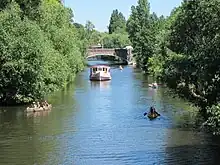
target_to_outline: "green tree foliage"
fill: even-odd
[[[126,20],[122,13],[115,9],[112,13],[110,18],[109,27],[108,25],[109,33],[103,33],[102,36],[101,40],[103,47],[108,48],[123,48],[126,46],[131,44],[129,38],[128,39],[128,34],[126,30]]]
[[[128,45],[130,45],[130,41],[128,37],[128,34],[124,34],[112,33],[113,34],[104,33],[102,36],[102,38],[101,43],[102,43],[104,48],[123,48]]]
[[[76,27],[75,28],[81,29],[85,27],[81,24],[79,23],[74,22],[76,23],[74,23],[72,24]]]
[[[26,16],[33,19],[34,18],[35,18],[39,16],[38,13],[38,9],[41,4],[42,0],[15,0],[16,3],[18,4],[21,10],[22,11],[20,16],[23,18],[25,16]],[[1,0],[2,2],[0,4],[0,11],[6,8],[6,6],[13,2],[15,2],[12,0]]]
[[[71,24],[70,19],[72,15],[71,11],[63,6],[59,3],[52,4],[45,1],[38,7],[37,11],[40,16],[32,19],[23,15],[23,8],[15,2],[9,3],[6,8],[0,12],[0,66],[1,64],[0,73],[0,103],[13,104],[29,102],[57,89],[64,86],[67,82],[73,80],[75,73],[84,67],[84,59],[80,47],[83,40],[79,40],[78,36],[79,31]]]
[[[155,40],[154,44],[155,44],[153,56],[149,58],[149,72],[153,75],[160,79],[163,78],[164,73],[164,66],[171,58],[172,60],[172,56],[176,56],[174,52],[170,51],[167,47],[169,43],[169,35],[171,30],[171,26],[177,15],[179,10],[179,8],[175,8],[171,13],[170,16],[166,18],[162,16],[159,17],[158,18],[154,12],[151,16],[151,22],[153,29]]]
[[[184,71],[187,73],[185,74],[175,74],[179,75],[176,79],[177,82],[185,82],[185,88],[189,91],[192,96],[195,96],[196,100],[205,112],[207,106],[212,106],[211,110],[215,109],[218,112],[218,108],[213,107],[212,104],[217,104],[220,100],[220,84],[219,86],[220,78],[220,58],[219,54],[220,32],[218,26],[220,22],[219,13],[220,9],[220,5],[218,0],[214,0],[206,1],[207,0],[196,1],[190,0],[192,1],[184,1],[181,10],[178,15],[171,27],[171,33],[169,39],[169,48],[175,52],[184,54],[184,61],[179,64],[186,67],[181,69],[176,65],[175,70]],[[213,117],[214,113],[208,113],[210,122]],[[172,62],[174,66],[176,62]],[[167,78],[170,79],[170,76]]]
[[[125,33],[126,31],[126,20],[123,14],[116,9],[114,10],[113,11],[111,15],[109,24],[108,28],[109,30],[109,34],[116,33]]]
[[[184,0],[180,7],[174,8],[169,17],[158,17],[155,13],[149,14],[149,7],[144,0],[138,0],[138,6],[132,8],[132,13],[128,21],[127,26],[129,37],[133,45],[136,58],[142,69],[151,73],[165,81],[169,87],[174,88],[180,95],[189,99],[199,106],[203,115],[207,119],[206,123],[216,135],[220,133],[220,117],[219,112],[220,94],[220,51],[219,47],[220,39],[220,33],[219,29],[220,19],[219,15],[220,7],[219,0],[199,0]]]
[[[39,24],[41,28],[42,29],[46,32],[50,32],[48,33],[47,34],[49,39],[53,42],[53,46],[55,50],[65,57],[66,57],[67,61],[70,70],[70,74],[78,71],[77,68],[81,68],[81,66],[77,66],[77,64],[81,64],[76,62],[76,60],[82,60],[82,56],[81,56],[79,47],[80,43],[77,38],[77,34],[76,36],[77,31],[76,29],[70,22],[71,17],[72,13],[70,9],[65,9],[62,5],[58,4],[53,4],[43,3],[43,4],[40,9],[40,10],[42,14],[41,18],[39,20]]]
[[[95,30],[91,33],[90,41],[90,45],[96,45],[101,44],[102,33]]]
[[[147,0],[138,0],[138,5],[136,6],[132,6],[131,9],[131,14],[127,22],[127,30],[129,34],[129,38],[132,44],[134,49],[133,52],[138,66],[139,66],[146,71],[148,71],[148,59],[153,55],[154,47],[154,33],[152,29],[152,26],[150,18],[150,6]]]
[[[219,49],[217,48],[220,41],[218,26],[220,22],[218,15],[218,11],[220,8],[219,1],[215,0],[209,1],[201,0],[203,1],[184,1],[182,8],[177,17],[176,20],[171,27],[171,31],[169,39],[169,48],[177,53],[180,53],[185,55],[188,62],[188,69],[188,74],[180,76],[180,78],[185,81],[187,85],[191,84],[196,92],[200,95],[206,99],[207,105],[211,105],[219,100],[219,74]]]
[[[89,46],[95,45],[99,43],[99,39],[100,37],[99,32],[95,30],[95,25],[90,21],[86,21],[85,28],[85,37],[87,40],[89,44]]]
[[[6,6],[10,3],[11,3],[12,0],[1,0],[0,7],[0,11],[6,8]]]
[[[40,88],[42,88],[41,79],[40,75],[42,71],[43,56],[46,55],[47,50],[44,45],[47,41],[42,32],[41,29],[32,22],[27,20],[22,21],[20,17],[21,12],[17,5],[13,4],[7,8],[4,12],[1,12],[0,17],[0,34],[1,40],[0,44],[1,46],[0,50],[1,58],[0,87],[1,95],[0,93],[1,102],[9,102],[12,100],[23,99],[24,95],[31,97],[34,95],[37,96],[39,95]]]
[[[218,0],[202,0],[198,1],[194,0],[185,0],[180,7],[176,8],[172,11],[170,16],[166,18],[162,17],[158,17],[153,13],[148,17],[151,25],[146,27],[151,28],[155,40],[151,41],[154,45],[152,52],[153,56],[149,56],[148,65],[147,69],[153,74],[162,79],[171,87],[175,89],[181,95],[186,97],[202,108],[201,111],[207,120],[206,124],[211,128],[214,133],[219,134],[220,124],[219,110],[220,94],[219,96],[220,90],[220,58],[219,54],[220,32],[218,26],[220,22],[219,14],[220,8],[220,4]],[[128,24],[133,25],[129,32],[130,38],[135,48],[138,45],[143,45],[141,40],[138,35],[140,32],[139,30],[141,23],[138,23],[140,17],[138,17],[138,10],[134,6]],[[141,52],[139,61],[143,60],[147,61],[145,57],[141,57]],[[143,49],[149,48],[146,46],[142,46]],[[142,50],[138,49],[137,51],[139,54]],[[147,37],[144,41],[149,41]],[[132,34],[136,34],[132,38]]]
[[[90,34],[94,31],[95,27],[95,26],[91,21],[87,21],[85,27],[88,33]]]

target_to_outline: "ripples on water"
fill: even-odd
[[[137,70],[130,67],[126,67],[122,71],[117,68],[112,68],[112,80],[108,82],[92,82],[88,81],[88,69],[78,75],[75,84],[63,91],[55,94],[49,98],[55,107],[51,112],[26,116],[22,111],[24,107],[16,107],[0,113],[0,164],[65,164],[88,165],[134,165],[158,164],[175,165],[215,164],[218,160],[219,146],[212,141],[212,137],[200,132],[195,132],[185,129],[185,130],[177,128],[173,119],[175,113],[170,113],[180,109],[186,106],[181,100],[173,99],[168,99],[163,89],[154,90],[148,88],[148,79]],[[151,105],[155,105],[162,116],[156,120],[150,121],[142,115]],[[176,106],[177,101],[179,106]]]

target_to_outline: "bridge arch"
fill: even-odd
[[[87,55],[86,57],[87,59],[99,56],[106,56],[115,57],[115,59],[121,59],[123,61],[127,61],[127,59],[120,57],[114,54],[93,54],[91,55]]]
[[[88,49],[86,58],[88,58],[86,59],[98,56],[110,56],[118,58],[123,61],[125,62],[129,62],[128,58],[128,54],[127,49],[114,49],[98,48],[91,48],[93,49]]]

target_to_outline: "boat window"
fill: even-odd
[[[100,72],[101,70],[102,72],[102,68],[98,68]]]

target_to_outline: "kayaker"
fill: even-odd
[[[150,112],[149,113],[145,112],[144,115],[145,116],[148,114],[152,115],[157,114],[155,115],[159,115],[159,112],[158,114],[153,106],[151,107],[150,108]]]
[[[150,108],[150,114],[155,115],[153,114],[159,115],[158,111],[157,113],[156,110],[153,106],[151,107]]]

